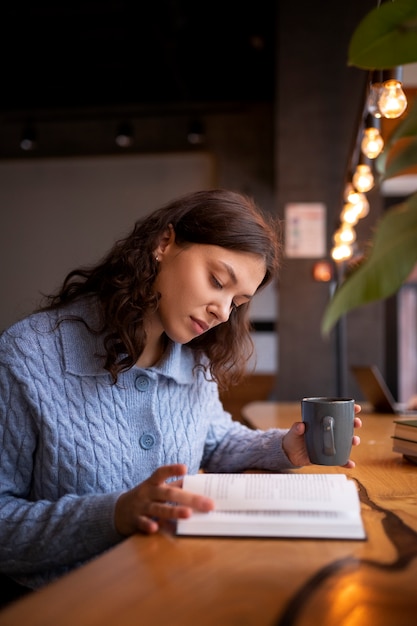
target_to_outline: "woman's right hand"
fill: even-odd
[[[187,473],[187,467],[181,463],[159,467],[149,478],[132,489],[122,494],[117,500],[115,510],[115,523],[116,529],[121,535],[128,536],[139,531],[146,533],[156,533],[159,528],[159,521],[166,520],[174,520],[191,517],[193,511],[208,512],[214,508],[214,503],[211,499],[182,490],[183,479],[179,478]],[[179,479],[166,483],[167,480],[175,477]]]

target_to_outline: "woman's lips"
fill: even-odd
[[[205,332],[209,329],[209,325],[205,322],[202,320],[197,319],[191,316],[191,318],[192,324],[197,333],[197,334],[201,334]]]

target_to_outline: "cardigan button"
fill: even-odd
[[[150,433],[144,433],[140,438],[139,442],[141,447],[146,450],[147,450],[153,447],[155,443],[155,437]]]
[[[135,386],[137,390],[141,392],[145,392],[149,387],[150,382],[148,378],[146,376],[142,375],[136,378],[135,382]]]

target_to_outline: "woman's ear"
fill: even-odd
[[[175,241],[175,232],[171,223],[164,232],[161,237],[158,245],[154,253],[159,257],[163,256],[167,250]]]

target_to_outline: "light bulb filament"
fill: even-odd
[[[383,116],[389,119],[399,117],[405,110],[407,106],[407,99],[402,89],[401,81],[391,79],[384,82],[380,91],[378,102],[378,108]]]

